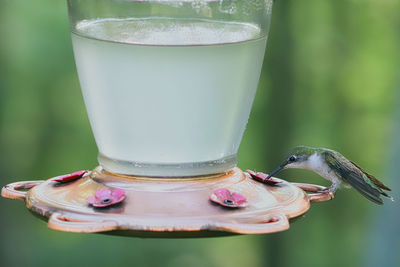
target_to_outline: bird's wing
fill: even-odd
[[[391,189],[386,186],[376,178],[370,174],[365,171],[355,163],[352,161],[350,161],[350,162],[363,172],[375,185],[382,189],[389,191],[391,191]]]
[[[373,186],[372,182],[368,181],[364,178],[362,174],[357,172],[356,165],[354,169],[350,166],[346,166],[346,164],[341,164],[331,152],[324,153],[326,162],[330,168],[346,182],[352,186],[364,196],[368,199],[377,204],[381,205],[384,203],[380,197],[382,191],[378,189]],[[346,159],[341,155],[338,156],[343,157],[345,161]]]

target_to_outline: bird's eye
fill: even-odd
[[[298,158],[294,155],[293,155],[289,157],[289,161],[291,162],[295,162],[297,159]]]

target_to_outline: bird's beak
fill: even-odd
[[[286,165],[281,165],[279,166],[272,171],[267,177],[266,179],[269,179],[274,175],[283,169],[284,169],[284,166]]]

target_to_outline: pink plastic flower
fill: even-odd
[[[125,191],[121,189],[116,189],[112,190],[107,188],[106,189],[102,189],[95,192],[94,196],[91,196],[87,198],[87,202],[91,205],[95,207],[105,207],[117,204],[121,202],[125,199]]]
[[[260,172],[255,173],[255,172],[251,170],[247,170],[247,174],[248,172],[252,178],[258,181],[268,184],[274,185],[282,182],[278,180],[272,177],[268,179],[265,179],[269,176],[267,174]]]
[[[57,182],[64,183],[68,182],[81,178],[87,173],[90,171],[86,170],[80,170],[82,171],[77,171],[73,173],[59,176],[56,177],[51,179],[51,181],[55,181]]]
[[[238,193],[231,193],[228,189],[224,188],[220,188],[215,190],[214,191],[210,196],[210,200],[225,207],[236,208],[241,208],[245,207],[249,204],[248,203],[245,197],[242,195]]]

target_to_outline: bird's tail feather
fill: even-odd
[[[345,182],[347,182],[354,188],[364,196],[371,201],[377,204],[382,205],[383,201],[380,197],[380,196],[383,191],[378,189],[374,188],[363,180],[358,178],[359,177],[354,177],[353,179],[349,179]]]
[[[393,202],[394,202],[394,198],[385,192],[381,192],[382,195],[388,198]]]

